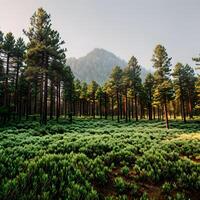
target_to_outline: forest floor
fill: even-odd
[[[138,122],[132,121],[126,124],[123,119],[119,124],[115,121],[101,119],[76,118],[71,125],[67,120],[61,119],[58,124],[55,120],[50,122],[46,125],[41,127],[38,122],[32,121],[23,121],[19,123],[12,123],[0,128],[0,199],[68,199],[72,200],[87,199],[122,199],[153,199],[157,200],[168,199],[180,200],[189,199],[195,200],[199,199],[200,193],[200,122],[196,119],[185,124],[179,120],[175,121],[170,121],[170,129],[166,130],[164,121],[154,121],[142,120]]]

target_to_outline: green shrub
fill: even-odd
[[[176,193],[176,194],[173,200],[187,200],[187,198],[186,198],[184,193],[178,193],[180,192]]]
[[[168,182],[166,182],[162,185],[162,189],[163,193],[167,195],[170,194],[173,188],[173,185]]]
[[[126,184],[123,178],[119,177],[116,177],[114,180],[114,184],[116,189],[118,193],[123,193],[124,192],[126,188]]]
[[[123,175],[128,175],[129,171],[129,167],[125,166],[123,167],[122,167],[121,171]]]
[[[133,196],[137,196],[138,195],[139,187],[136,183],[131,183],[128,185],[129,191],[130,189],[130,194]]]

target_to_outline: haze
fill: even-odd
[[[38,7],[43,7],[47,12],[51,14],[53,26],[60,32],[62,39],[66,41],[66,46],[68,50],[67,57],[78,57],[83,56],[95,48],[103,48],[112,52],[127,61],[133,54],[137,57],[140,64],[148,69],[152,66],[151,60],[154,47],[159,43],[163,44],[167,49],[169,56],[173,57],[172,65],[179,61],[190,64],[194,66],[192,58],[200,53],[199,43],[200,39],[200,29],[198,25],[200,17],[200,0],[153,0],[149,1],[145,0],[59,0],[13,0],[12,2],[4,0],[0,0],[1,5],[0,10],[0,29],[4,32],[12,31],[18,37],[23,35],[22,30],[28,28],[31,16]]]

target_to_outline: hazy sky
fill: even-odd
[[[184,63],[188,63],[194,66],[194,62],[190,59],[200,53],[200,28],[199,24],[200,18],[200,0],[0,0],[0,29],[4,32],[12,31],[17,37],[23,35],[22,29],[26,29],[29,25],[30,18],[34,12],[39,7],[43,7],[47,12],[51,14],[53,26],[60,32],[61,36],[66,42],[66,47],[68,48],[67,57],[78,57],[83,56],[94,48],[102,48],[111,51],[121,58],[128,60],[133,54],[137,57],[140,64],[148,68],[152,66],[151,59],[154,47],[159,43],[165,46],[169,55],[173,57],[173,64],[179,61]]]

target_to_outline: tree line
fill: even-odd
[[[143,83],[141,77],[141,67],[138,62],[136,57],[133,55],[124,69],[119,66],[115,66],[112,71],[108,80],[101,87],[95,80],[88,84],[86,82],[75,79],[70,67],[66,65],[66,50],[63,46],[64,42],[57,31],[52,28],[51,17],[43,8],[39,8],[33,15],[30,20],[30,25],[28,29],[23,31],[28,40],[27,45],[22,38],[15,39],[12,33],[3,34],[0,30],[0,122],[5,123],[11,120],[20,120],[23,118],[39,119],[41,124],[47,124],[47,121],[55,118],[57,121],[61,115],[67,117],[72,121],[72,116],[89,116],[103,118],[117,118],[118,123],[122,118],[127,122],[134,118],[137,121],[144,118],[153,119],[165,119],[167,128],[169,128],[168,118],[175,118],[180,115],[185,123],[189,116],[190,119],[199,114],[200,104],[200,75],[197,76],[193,68],[187,64],[177,63],[172,70],[171,61],[164,46],[158,44],[154,50],[152,60],[155,71],[154,74],[148,73]],[[198,64],[200,57],[192,59]]]

